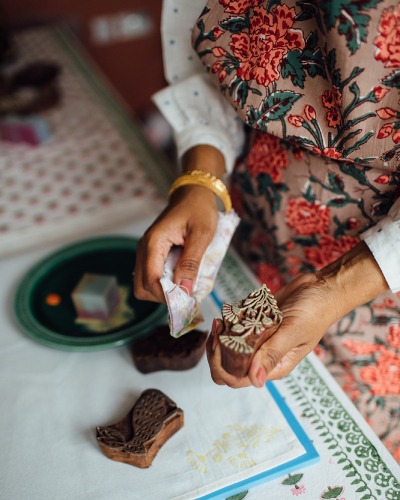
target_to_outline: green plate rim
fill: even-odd
[[[121,346],[143,337],[159,323],[166,320],[167,314],[167,308],[160,303],[152,314],[139,323],[113,333],[106,335],[87,337],[70,337],[47,328],[36,319],[31,311],[30,300],[32,289],[40,278],[63,260],[70,259],[94,249],[131,249],[136,250],[138,239],[128,236],[116,235],[118,236],[106,236],[90,238],[68,245],[50,254],[31,267],[22,279],[17,287],[14,298],[14,314],[19,325],[29,337],[46,346],[69,351],[90,351],[106,349]]]

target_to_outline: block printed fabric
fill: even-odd
[[[281,0],[209,0],[193,30],[193,45],[217,86],[251,130],[245,159],[238,162],[232,177],[231,193],[235,209],[243,220],[235,237],[237,247],[261,280],[274,291],[299,274],[320,269],[336,259],[360,241],[360,234],[384,218],[400,194],[400,3],[376,0],[307,1]],[[317,349],[318,354],[396,459],[400,462],[400,295],[389,292],[344,317],[327,332]]]

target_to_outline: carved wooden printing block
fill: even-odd
[[[155,389],[148,389],[142,393],[129,413],[119,422],[107,427],[97,427],[96,432],[97,440],[104,455],[113,460],[126,463],[141,468],[149,468],[159,450],[170,437],[184,426],[184,413],[173,401],[160,391]]]
[[[282,315],[269,288],[264,284],[261,288],[253,290],[245,299],[232,304],[224,303],[222,307],[222,314],[224,329],[219,335],[219,340],[221,351],[221,360],[223,368],[229,373],[238,377],[243,377],[247,376],[251,362],[256,352],[263,343],[276,332],[282,320]]]
[[[179,338],[171,337],[168,325],[160,325],[153,331],[152,335],[134,344],[131,351],[136,368],[143,373],[149,373],[161,370],[186,370],[195,366],[200,360],[205,350],[205,346],[207,338],[207,332],[202,332],[198,330],[193,330]]]

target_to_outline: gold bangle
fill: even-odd
[[[172,186],[168,195],[168,202],[175,190],[185,185],[196,185],[206,187],[216,194],[223,202],[227,213],[231,212],[232,206],[231,199],[227,189],[223,182],[209,173],[197,170],[184,173],[176,179]]]

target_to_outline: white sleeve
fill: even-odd
[[[219,91],[215,88],[191,44],[191,31],[205,4],[204,0],[164,0],[162,18],[162,30],[163,53],[165,74],[170,86],[155,94],[152,99],[173,128],[178,150],[179,159],[187,151],[195,145],[204,144],[211,145],[219,149],[224,156],[226,169],[229,173],[233,168],[235,160],[241,153],[244,143],[244,125],[231,106]]]
[[[361,239],[365,241],[378,264],[392,292],[396,293],[400,291],[400,197],[393,205],[388,214],[388,216],[379,221],[377,224],[360,235]]]

